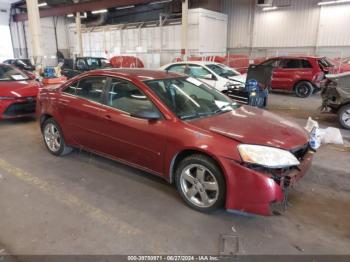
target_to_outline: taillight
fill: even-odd
[[[320,81],[324,79],[325,78],[325,74],[322,72],[317,73],[314,77],[314,81]]]

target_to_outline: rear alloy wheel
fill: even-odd
[[[186,158],[180,162],[176,172],[176,185],[179,192],[182,197],[187,204],[194,209],[203,212],[211,212],[223,207],[226,193],[225,182],[222,173],[215,163],[212,159],[203,155],[193,155]]]
[[[312,84],[310,82],[306,81],[300,81],[295,87],[295,93],[298,97],[302,98],[306,98],[312,95],[313,93],[314,88]]]
[[[350,129],[350,104],[346,105],[343,105],[345,106],[341,107],[338,113],[338,118],[341,125],[343,127],[346,129]]]
[[[72,151],[71,147],[67,146],[64,140],[61,129],[57,123],[51,118],[47,120],[46,120],[43,125],[43,131],[44,141],[46,146],[50,153],[57,156],[62,156],[68,154]]]

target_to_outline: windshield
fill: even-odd
[[[18,81],[27,80],[29,79],[28,76],[23,73],[15,68],[5,65],[1,65],[0,68],[0,81]]]
[[[206,66],[220,76],[227,78],[227,77],[231,77],[240,75],[240,73],[236,71],[235,71],[228,67],[224,65],[214,64],[210,64]]]
[[[196,79],[190,77],[186,78],[167,79],[147,81],[145,82],[169,108],[171,110],[182,120],[187,120],[210,116],[231,111],[239,107],[236,103],[232,102],[229,98],[222,94],[217,90],[206,85],[202,82]]]

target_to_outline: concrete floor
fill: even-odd
[[[291,207],[282,216],[266,217],[231,214],[224,211],[209,215],[196,212],[187,207],[179,197],[174,187],[151,175],[117,163],[83,152],[75,152],[66,157],[58,158],[49,154],[44,146],[37,124],[30,120],[0,122],[0,254],[153,254],[219,254],[219,235],[224,234],[237,236],[239,240],[239,254],[350,254],[350,151],[349,146],[350,132],[342,130],[347,145],[341,146],[328,145],[322,147],[316,155],[312,169],[291,193],[290,198]],[[299,99],[290,95],[272,94],[269,109],[303,125],[309,115],[317,118],[323,126],[337,126],[333,116],[324,116],[317,113],[316,109],[320,103],[319,97],[315,96],[309,99]]]

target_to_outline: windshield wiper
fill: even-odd
[[[216,114],[223,112],[228,112],[233,110],[233,105],[236,105],[232,103],[231,104],[225,105],[224,105],[220,107],[216,110],[211,113]],[[223,110],[228,107],[229,107],[230,107],[230,110]]]
[[[189,115],[180,116],[180,119],[183,120],[187,120],[197,118],[208,116],[214,114],[214,112],[206,112],[204,113],[197,113]]]

